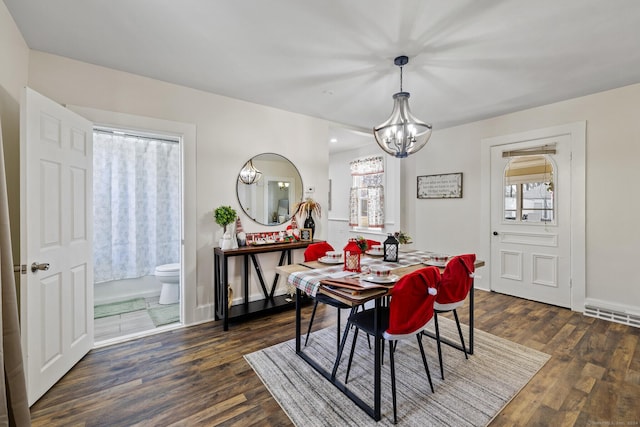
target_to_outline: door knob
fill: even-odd
[[[49,269],[50,267],[49,263],[41,263],[33,262],[31,266],[31,271],[35,273],[36,271],[41,270],[45,271]]]
[[[499,234],[497,231],[493,231],[493,235],[496,236]]]

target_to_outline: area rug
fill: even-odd
[[[443,344],[443,357],[445,368],[445,381],[441,380],[435,341],[427,337],[423,339],[435,391],[431,394],[416,339],[399,341],[396,352],[396,366],[398,413],[398,424],[405,426],[486,426],[546,363],[551,356],[475,329],[474,353],[466,361],[462,352]],[[377,423],[299,357],[295,353],[295,339],[244,356],[270,392],[296,426],[385,426],[393,424],[390,377],[387,350],[382,371],[382,420]],[[373,352],[368,348],[365,334],[360,334],[347,386],[368,403],[373,403]],[[335,350],[335,326],[312,333],[305,351],[330,372],[334,361],[330,359]],[[336,377],[344,382],[352,334],[351,333]],[[455,322],[439,317],[443,336],[456,337]]]
[[[163,325],[179,322],[180,319],[179,314],[179,304],[171,304],[168,305],[150,308],[149,307],[148,312],[153,322],[156,327]]]
[[[144,298],[136,298],[118,302],[96,305],[94,307],[94,317],[95,319],[127,313],[146,309],[146,304]]]

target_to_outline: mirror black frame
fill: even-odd
[[[256,168],[262,172],[261,179],[252,184],[245,184],[240,179],[240,173],[238,173],[238,177],[236,181],[236,194],[238,202],[244,214],[255,222],[262,225],[269,226],[276,226],[284,224],[290,221],[293,209],[298,202],[302,201],[304,192],[304,188],[301,175],[296,165],[284,156],[276,153],[268,152],[255,155],[244,163],[239,172],[244,168],[247,163],[252,162]],[[251,206],[246,206],[241,197],[241,187],[246,188],[252,185],[256,185],[256,188],[264,184],[267,179],[275,174],[269,174],[269,170],[260,170],[259,166],[261,161],[269,161],[269,158],[277,159],[286,162],[297,175],[294,179],[299,180],[299,185],[294,185],[295,194],[290,196],[288,214],[281,218],[276,211],[276,216],[271,218],[271,222],[268,217],[263,221],[260,220],[259,215],[250,214]],[[266,156],[267,160],[264,159]]]

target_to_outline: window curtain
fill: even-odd
[[[180,262],[180,151],[178,143],[143,137],[104,132],[97,130],[94,135],[94,279],[96,283],[113,280],[141,277],[153,273],[157,265]]]
[[[3,397],[0,407],[0,425],[23,426],[30,426],[31,422],[27,396],[25,375],[23,363],[15,279],[13,269],[13,261],[11,241],[8,202],[2,139],[2,131],[0,126],[0,266],[1,288],[1,310],[0,325],[2,329],[0,359],[3,368],[2,372],[1,389]]]
[[[350,171],[352,178],[352,186],[350,192],[350,211],[349,226],[355,226],[377,228],[384,228],[384,159],[380,156],[374,156],[355,160],[350,163]]]

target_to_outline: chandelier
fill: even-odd
[[[257,182],[261,178],[262,174],[257,168],[253,165],[252,160],[249,160],[240,171],[238,179],[243,183],[248,185]]]
[[[407,64],[409,60],[407,56],[399,56],[394,59],[394,64],[400,67],[400,92],[395,93],[393,96],[394,103],[391,115],[384,123],[374,128],[374,136],[378,144],[385,152],[399,158],[404,158],[420,150],[428,141],[431,135],[432,130],[432,126],[421,121],[414,117],[411,112],[409,106],[408,101],[410,94],[402,90],[402,67]]]

